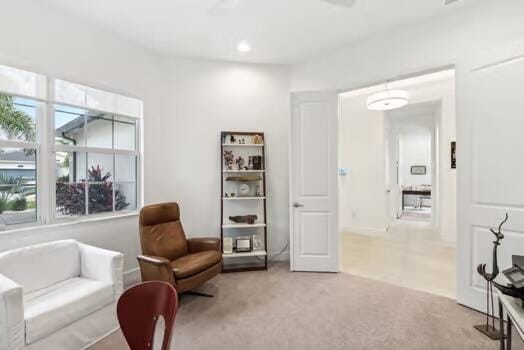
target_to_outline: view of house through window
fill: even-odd
[[[50,93],[47,88],[48,78],[38,74],[0,65],[0,230],[5,230],[11,225],[54,222],[56,218],[73,217],[104,213],[113,213],[136,209],[138,205],[139,141],[139,120],[142,116],[142,104],[140,100],[56,79],[51,80],[54,86]],[[43,139],[52,145],[51,152],[41,149]],[[54,172],[39,171],[39,164],[41,169],[50,169]],[[50,134],[45,125],[53,126]]]
[[[17,147],[0,147],[0,226],[35,222],[37,218],[37,195],[36,156],[37,150],[34,144],[36,137],[36,124],[37,114],[43,111],[42,103],[23,98],[19,98],[1,94],[0,99],[0,140],[13,141],[12,145]]]
[[[73,216],[136,209],[137,179],[137,157],[134,153],[136,149],[136,119],[83,109],[55,105],[55,143],[67,147],[62,151],[56,152],[56,216]]]

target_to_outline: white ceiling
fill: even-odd
[[[445,7],[444,0],[356,0],[356,5],[352,8],[337,7],[320,0],[88,0],[43,0],[66,10],[76,16],[82,17],[159,54],[239,61],[273,63],[294,63],[325,52],[342,47],[371,36],[401,26],[420,22],[434,16],[439,16],[476,3],[481,0],[461,0]],[[254,49],[248,55],[236,53],[236,43],[245,38]]]

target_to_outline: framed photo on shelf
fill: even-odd
[[[256,234],[252,236],[252,243],[253,251],[262,251],[265,249],[264,244],[264,236],[261,234]]]

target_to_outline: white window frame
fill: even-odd
[[[34,149],[36,150],[35,159],[36,164],[35,168],[36,190],[36,222],[16,224],[10,226],[5,230],[3,232],[22,227],[28,227],[41,225],[44,221],[42,208],[45,207],[41,189],[42,173],[42,166],[43,162],[42,153],[42,145],[46,137],[45,136],[43,130],[45,122],[48,119],[47,114],[47,107],[48,105],[46,100],[27,95],[0,92],[2,95],[33,100],[43,105],[43,109],[40,113],[36,113],[35,124],[35,133],[36,137],[35,142],[12,140],[0,140],[0,148],[15,148]]]
[[[55,144],[55,130],[54,125],[55,117],[54,113],[55,105],[61,105],[73,107],[80,107],[55,101],[54,86],[57,79],[48,76],[44,76],[47,80],[46,99],[0,91],[0,94],[29,99],[42,103],[44,107],[41,113],[37,113],[35,122],[36,132],[36,138],[35,142],[11,140],[0,140],[0,148],[31,148],[36,150],[36,189],[37,193],[36,200],[36,222],[10,225],[1,233],[26,228],[32,228],[44,225],[79,222],[95,221],[105,218],[115,218],[136,215],[143,204],[143,108],[142,102],[140,117],[135,117],[117,113],[98,110],[93,108],[81,107],[93,111],[107,113],[136,120],[135,129],[135,150],[126,150],[114,149],[114,139],[111,148],[103,148],[83,146],[59,145]],[[113,211],[104,213],[98,213],[67,217],[57,217],[56,212],[56,152],[69,152],[99,153],[117,155],[127,155],[136,156],[136,208],[127,210],[115,211],[113,206]],[[115,190],[116,181],[113,177],[113,193]],[[128,96],[119,94],[119,96],[128,97]],[[103,89],[101,91],[110,92]],[[115,161],[113,156],[113,166]]]

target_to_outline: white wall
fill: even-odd
[[[386,231],[387,219],[385,215],[386,205],[386,186],[385,153],[384,122],[384,113],[368,110],[366,104],[366,96],[360,95],[353,98],[348,98],[343,96],[339,97],[339,167],[348,169],[347,176],[339,176],[339,196],[340,226],[342,230],[365,234],[374,234]]]
[[[338,51],[330,52],[299,64],[293,66],[291,86],[293,91],[334,89],[342,89],[347,90],[385,81],[392,78],[474,59],[478,53],[501,45],[520,40],[524,35],[524,22],[521,17],[524,12],[524,2],[520,0],[500,0],[498,1],[482,1],[477,5],[453,12],[447,16],[425,21],[414,25],[387,32]]]
[[[431,142],[431,131],[427,130],[425,133],[424,131],[409,133],[404,133],[399,136],[399,164],[400,186],[410,186],[431,185],[431,175],[432,171],[431,158],[431,151],[432,147]],[[415,175],[411,173],[411,166],[426,166],[426,174],[422,175]]]
[[[268,242],[270,254],[279,251],[287,244],[289,236],[288,167],[288,143],[290,103],[289,98],[289,76],[287,68],[276,66],[252,65],[220,63],[209,61],[193,61],[180,59],[168,61],[169,73],[166,77],[171,98],[177,102],[175,112],[176,120],[169,146],[169,152],[162,152],[162,160],[166,165],[166,170],[171,175],[169,183],[159,185],[164,187],[181,204],[182,218],[186,231],[199,236],[220,234],[220,168],[221,164],[220,143],[220,131],[259,131],[265,133],[266,143],[266,153],[268,208]]]
[[[200,61],[177,60],[169,61],[152,56],[142,49],[104,31],[95,23],[87,23],[58,10],[52,10],[40,1],[21,0],[17,1],[3,1],[0,13],[0,63],[34,71],[71,81],[140,98],[144,101],[144,190],[145,204],[164,201],[177,201],[181,203],[184,226],[190,235],[219,235],[219,165],[218,131],[224,129],[255,129],[267,132],[269,175],[271,179],[268,185],[271,195],[269,200],[270,234],[281,235],[274,238],[270,236],[270,249],[284,244],[288,240],[287,183],[287,130],[289,110],[289,77],[285,68],[253,65],[238,65]],[[0,233],[0,251],[34,243],[73,237],[98,246],[125,252],[125,271],[137,267],[136,255],[139,251],[137,216],[117,219]]]

